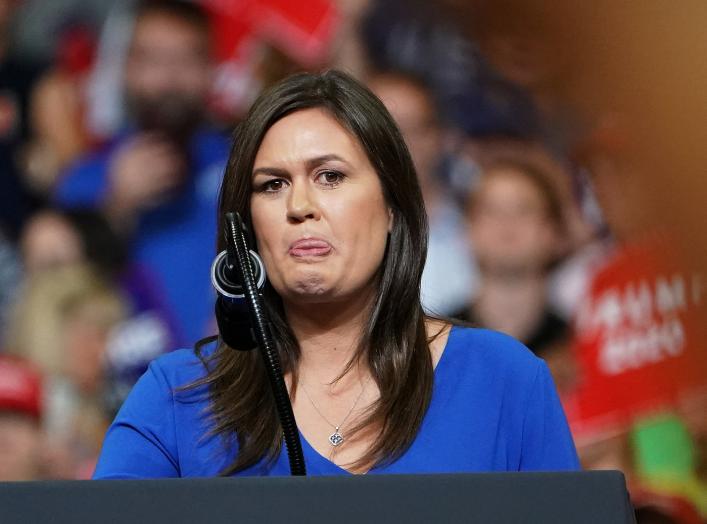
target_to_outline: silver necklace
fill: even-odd
[[[316,406],[308,392],[304,382],[301,382],[302,388],[312,406],[321,418],[328,424],[334,428],[334,432],[328,437],[331,446],[336,447],[340,446],[345,440],[344,436],[341,434],[340,429],[348,419],[359,402],[364,392],[370,377],[365,384],[362,384],[361,391],[347,414],[341,422],[337,425],[331,423]]]

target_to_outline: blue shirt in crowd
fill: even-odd
[[[432,400],[417,436],[408,450],[393,463],[373,468],[369,473],[451,473],[456,472],[576,470],[579,466],[573,442],[547,366],[522,345],[508,336],[487,330],[453,327],[436,370]],[[192,350],[179,350],[156,359],[134,388],[108,431],[94,478],[200,477],[217,475],[234,459],[237,449],[225,449],[222,437],[209,434],[207,386],[186,391],[177,389],[204,376],[205,369]],[[349,473],[321,455],[302,437],[304,456],[308,475],[345,475]],[[237,474],[241,476],[290,475],[287,454],[283,451],[273,463],[262,462]]]
[[[211,263],[214,258],[217,226],[217,197],[228,153],[228,139],[215,131],[202,130],[194,135],[190,143],[189,158],[189,176],[179,192],[166,201],[140,214],[130,247],[131,261],[149,275],[153,288],[162,296],[171,316],[175,321],[179,345],[190,345],[207,334],[212,317],[215,298],[211,289],[209,273]],[[132,135],[126,133],[107,147],[81,161],[64,176],[55,194],[56,202],[65,207],[100,206],[108,189],[108,170],[112,156]],[[145,176],[150,176],[149,166],[145,166]]]

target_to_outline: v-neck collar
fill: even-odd
[[[308,470],[311,469],[319,474],[328,475],[355,475],[352,472],[336,464],[324,456],[310,444],[300,430],[299,435],[303,450],[306,465]],[[433,396],[437,388],[437,380],[443,373],[444,368],[448,366],[449,356],[448,356],[451,340],[458,326],[452,325],[442,353],[434,369]],[[376,474],[385,473],[388,465],[380,467],[374,466],[369,470],[361,475]],[[281,457],[285,456],[286,461],[286,452]]]

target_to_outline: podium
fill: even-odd
[[[635,522],[622,473],[613,471],[598,472],[514,473],[411,475],[376,475],[333,477],[219,478],[199,479],[68,481],[0,483],[0,520],[1,524],[38,523],[64,524],[101,523],[107,524],[147,522],[157,524],[198,523],[324,523],[328,524],[359,523],[449,523],[466,522],[504,524],[533,523],[582,523],[622,524]]]

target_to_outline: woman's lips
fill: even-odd
[[[329,254],[333,247],[325,240],[314,238],[308,238],[306,239],[301,239],[294,242],[290,245],[289,254],[296,257],[319,256],[324,256]]]

